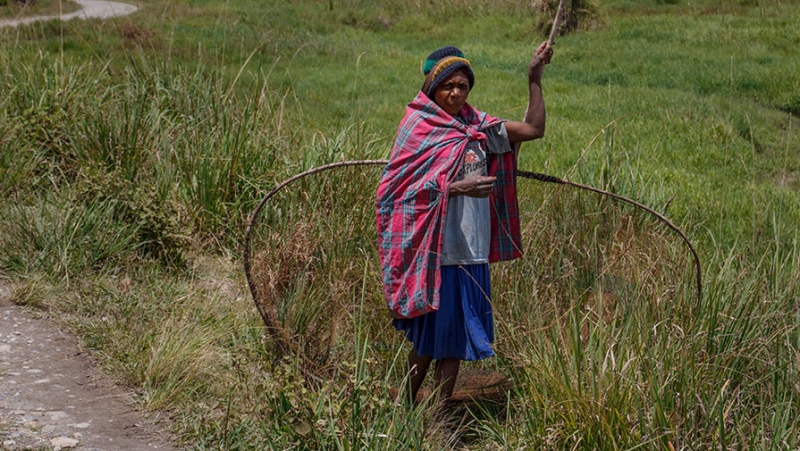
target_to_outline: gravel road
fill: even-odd
[[[58,19],[65,20],[70,20],[75,18],[84,19],[98,18],[103,19],[127,15],[137,11],[138,7],[128,4],[117,2],[93,0],[74,0],[78,5],[83,6],[81,10],[62,15],[58,15],[38,16],[7,20],[0,20],[0,27],[10,26],[14,27],[38,21]]]
[[[63,450],[72,449],[82,451],[175,451],[168,434],[149,421],[133,407],[131,392],[117,385],[95,367],[92,360],[77,344],[75,340],[38,312],[31,312],[9,302],[10,288],[0,284],[0,450]]]

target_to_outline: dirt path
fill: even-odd
[[[130,393],[115,385],[93,365],[92,360],[79,348],[74,340],[45,318],[39,318],[8,301],[9,289],[0,283],[0,450],[52,450],[111,451],[177,450],[169,442],[169,436],[144,418],[142,414],[131,407]]]
[[[55,19],[68,20],[75,18],[85,19],[96,18],[103,19],[127,15],[137,11],[138,7],[128,4],[110,1],[88,0],[74,0],[78,5],[83,6],[81,10],[66,14],[60,15],[37,16],[17,19],[5,20],[0,20],[0,27],[10,26],[15,27],[19,25],[27,24],[38,21]]]

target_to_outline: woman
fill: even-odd
[[[461,360],[477,360],[493,356],[492,343],[494,338],[488,263],[516,258],[521,255],[520,236],[514,173],[519,143],[543,137],[545,127],[545,110],[541,87],[543,69],[552,56],[552,49],[545,41],[536,50],[528,68],[529,100],[523,122],[499,120],[473,108],[466,101],[476,82],[471,66],[458,47],[446,47],[430,53],[424,65],[425,81],[419,94],[407,107],[406,115],[400,123],[390,158],[377,192],[376,212],[385,297],[396,328],[413,344],[408,359],[411,400],[415,400],[431,362],[436,359],[435,382],[443,406],[452,395]]]

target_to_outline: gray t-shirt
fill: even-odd
[[[491,231],[489,198],[476,198],[462,195],[449,198],[446,215],[441,265],[464,265],[488,263],[488,259],[491,236]],[[499,154],[508,152],[512,150],[504,122],[480,131],[488,136],[484,147],[480,141],[470,142],[465,152],[462,167],[456,176],[456,181],[472,176],[487,176],[487,153]]]

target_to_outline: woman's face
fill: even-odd
[[[465,103],[466,103],[470,88],[469,81],[466,75],[463,71],[459,70],[446,79],[438,85],[434,93],[434,102],[449,114],[454,117],[458,114]]]

